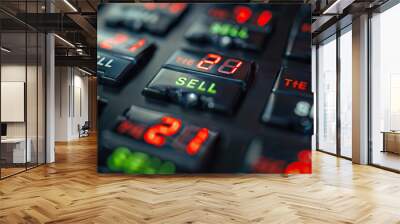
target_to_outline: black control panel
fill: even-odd
[[[98,17],[98,47],[97,64],[99,111],[99,139],[98,172],[120,172],[140,174],[203,173],[247,173],[251,172],[274,173],[286,172],[288,168],[301,169],[296,164],[304,162],[305,155],[311,148],[311,135],[313,131],[313,95],[311,89],[311,11],[309,5],[236,4],[135,3],[112,3],[100,5]],[[122,165],[126,157],[140,165]]]

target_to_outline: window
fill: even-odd
[[[351,25],[347,29],[343,30],[340,39],[340,104],[340,152],[341,156],[352,158],[352,38]]]
[[[318,149],[332,153],[336,153],[336,116],[336,79],[337,75],[336,68],[336,36],[334,36],[325,43],[319,45],[318,52],[318,100],[318,108],[319,106],[318,115]]]
[[[374,15],[371,20],[372,37],[371,50],[372,69],[371,74],[371,93],[370,104],[371,134],[372,146],[371,161],[373,164],[397,170],[400,170],[400,103],[399,99],[400,93],[400,64],[398,58],[398,52],[400,52],[400,46],[398,42],[400,38],[400,32],[397,28],[400,20],[400,6],[399,4],[379,14]]]

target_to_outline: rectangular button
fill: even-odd
[[[152,3],[147,3],[123,4],[123,3],[112,5],[110,6],[109,13],[106,23],[109,27],[116,28],[124,27],[123,28],[138,32],[139,31],[143,31],[158,35],[163,35],[176,23],[178,18],[183,14],[187,7],[187,3]]]
[[[265,42],[266,38],[266,34],[262,32],[258,32],[241,25],[237,25],[228,22],[214,21],[205,22],[197,23],[191,27],[185,35],[186,38],[190,41],[198,43],[213,44],[220,47],[227,48],[234,48],[248,50],[261,50]]]
[[[309,6],[303,4],[300,8],[297,16],[293,26],[291,32],[288,43],[288,48],[286,53],[286,57],[299,60],[304,61],[311,64],[311,43],[312,39],[311,34],[311,10]]]
[[[213,52],[206,52],[194,51],[186,49],[177,51],[168,59],[164,67],[171,68],[179,70],[190,70],[204,74],[208,74],[214,76],[218,78],[229,80],[240,83],[244,89],[248,89],[247,88],[252,78],[254,72],[254,68],[253,63],[241,59],[223,55]]]
[[[97,99],[98,114],[99,112],[100,116],[107,105],[108,103],[108,101],[104,98],[102,98],[98,96]]]
[[[120,84],[122,80],[126,78],[130,70],[135,66],[136,62],[128,60],[121,58],[115,57],[109,53],[99,50],[97,53],[97,74],[101,82],[107,83],[115,85]]]
[[[289,92],[297,94],[307,94],[311,93],[311,74],[310,70],[305,69],[295,68],[290,66],[288,67],[283,67],[280,72],[278,76],[277,82],[275,85],[274,91],[280,91]]]
[[[159,72],[147,86],[143,91],[143,94],[148,97],[152,97],[170,101],[186,107],[215,111],[225,113],[233,113],[234,110],[242,94],[242,89],[240,83],[231,82],[211,76],[206,76],[188,72],[179,72],[174,70],[162,68]]]
[[[218,137],[218,132],[212,130],[207,128],[192,124],[175,116],[146,109],[137,106],[133,106],[126,111],[124,116],[117,120],[114,131],[118,136],[113,137],[115,146],[124,146],[159,158],[173,163],[184,172],[197,172],[203,170],[208,157],[211,153],[213,147]]]
[[[266,123],[280,126],[288,128],[293,130],[299,132],[306,134],[312,134],[313,130],[313,99],[312,95],[302,96],[290,94],[282,93],[272,93],[269,99],[265,109],[262,115],[262,121]]]
[[[150,55],[154,51],[155,47],[154,43],[146,37],[142,37],[129,35],[125,33],[115,32],[117,33],[103,32],[98,33],[98,40],[97,44],[98,50],[107,51],[112,53],[119,57],[121,57],[128,60],[135,61],[141,60]]]
[[[225,6],[221,6],[211,7],[208,11],[208,17],[214,20],[232,23],[236,25],[244,26],[250,29],[262,32],[268,34],[272,32],[275,21],[275,12],[267,6],[260,5],[254,4],[244,4],[238,5],[237,3],[233,5]]]
[[[295,59],[299,59],[305,61],[309,63],[311,62],[311,33],[306,33],[308,34],[302,34],[295,37],[293,42],[292,47],[288,53],[287,52],[287,57]]]

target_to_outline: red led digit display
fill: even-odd
[[[158,147],[160,147],[164,145],[166,140],[166,136],[171,136],[175,134],[180,130],[181,126],[181,121],[178,119],[171,117],[166,116],[161,119],[162,124],[157,124],[152,126],[145,132],[144,136],[144,140],[148,143]]]
[[[197,153],[200,149],[203,143],[207,140],[208,136],[208,129],[204,128],[203,128],[199,130],[195,136],[188,144],[186,148],[186,152],[191,155],[193,155]]]
[[[203,58],[201,59],[197,65],[197,68],[208,71],[209,70],[216,64],[221,60],[221,56],[216,54],[210,54],[212,53],[208,54]]]
[[[218,19],[227,19],[229,16],[229,12],[225,9],[215,8],[211,8],[208,12],[209,15]]]
[[[242,61],[235,59],[229,58],[218,68],[218,72],[231,75],[232,74],[234,74],[238,68],[242,65]]]
[[[163,147],[166,143],[166,137],[171,136],[178,134],[181,130],[183,126],[182,121],[173,117],[167,116],[161,117],[161,123],[153,125],[149,127],[132,122],[128,120],[124,120],[118,123],[116,128],[116,132],[120,134],[127,135],[132,138],[139,140],[143,139],[146,143],[153,145],[157,147]],[[194,155],[198,153],[203,145],[209,137],[209,130],[206,128],[200,128],[192,139],[191,138],[183,149],[190,155]],[[184,129],[176,139],[181,139],[185,136],[188,136],[188,132]]]
[[[284,84],[286,88],[289,88],[298,90],[303,91],[307,91],[308,86],[308,82],[304,81],[295,80],[293,79],[285,78],[284,80]]]
[[[117,127],[116,130],[119,134],[125,134],[135,139],[140,139],[145,129],[145,127],[135,124],[127,120],[124,120],[120,122]]]
[[[176,57],[176,61],[179,65],[180,64],[188,66],[192,66],[194,64],[194,60],[193,59],[180,56],[178,56]]]
[[[242,60],[239,58],[235,58],[213,52],[207,52],[197,51],[186,49],[184,50],[180,50],[174,53],[167,61],[162,67],[173,69],[184,70],[190,70],[193,72],[198,72],[210,74],[214,76],[217,76],[234,80],[241,82],[245,86],[250,79],[250,77],[252,74],[252,63],[247,61]]]
[[[211,70],[214,66],[220,62],[222,58],[222,56],[215,54],[209,53],[198,62],[196,66],[197,68],[202,70],[207,71]],[[224,74],[229,74],[229,75],[233,74],[238,70],[236,69],[240,68],[243,63],[241,60],[234,59],[232,58],[228,58],[223,64],[218,67],[217,71]],[[193,61],[193,60],[177,56],[175,61],[181,64],[189,65],[189,62]]]
[[[143,7],[150,11],[155,10],[157,7],[157,3],[147,2],[149,3],[143,3]]]
[[[123,34],[116,34],[115,36],[108,38],[104,40],[99,43],[100,48],[111,50],[113,47],[113,46],[121,44],[125,42],[129,39],[127,35]]]
[[[153,3],[149,2],[147,3],[143,3],[143,6],[146,10],[153,11],[157,9],[164,10],[169,10],[167,11],[173,14],[177,14],[183,11],[187,6],[187,4],[185,3]]]
[[[188,5],[185,3],[170,3],[168,10],[172,13],[175,14],[182,12],[186,7]]]
[[[133,52],[134,52],[138,49],[142,48],[146,43],[146,39],[142,38],[143,39],[140,39],[129,47],[128,46],[128,51]]]

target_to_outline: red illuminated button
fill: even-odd
[[[209,154],[218,137],[218,133],[210,129],[192,124],[177,117],[170,115],[150,110],[135,106],[131,106],[124,115],[117,120],[113,133],[109,133],[112,137],[111,143],[121,146],[125,146],[150,155],[155,156],[161,159],[170,161],[177,165],[183,172],[197,172],[202,170]]]
[[[264,10],[260,12],[257,18],[257,24],[259,27],[263,27],[270,23],[272,18],[272,12],[268,10]]]
[[[203,52],[188,50],[179,50],[174,53],[168,60],[164,66],[165,67],[185,71],[189,70],[197,72],[201,74],[206,74],[214,76],[218,78],[236,82],[240,83],[245,90],[250,82],[254,72],[253,69],[253,63],[237,58],[223,55],[218,53],[212,52]]]
[[[246,5],[245,4],[241,5],[221,6],[211,7],[208,11],[208,16],[215,21],[225,23],[230,23],[236,25],[240,25],[246,27],[251,30],[260,31],[266,34],[271,33],[273,27],[275,14],[270,8],[261,6],[254,7],[248,4]]]
[[[252,10],[247,6],[242,6],[238,5],[240,6],[235,6],[234,10],[233,11],[235,18],[235,19],[238,24],[242,24],[245,23],[251,18],[252,14]]]
[[[98,35],[98,41],[97,46],[99,50],[107,51],[112,53],[116,56],[122,57],[128,60],[132,60],[133,61],[137,60],[142,57],[147,53],[153,52],[155,46],[152,41],[145,37],[135,37],[131,35],[124,33],[116,33],[100,32]]]

